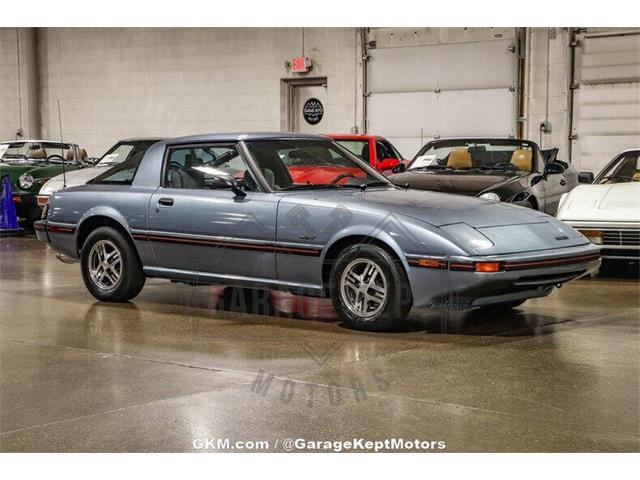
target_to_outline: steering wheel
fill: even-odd
[[[519,168],[510,162],[502,161],[504,162],[498,162],[490,166],[495,167],[505,167],[505,169],[512,169],[519,170]]]
[[[54,154],[47,157],[47,161],[57,160],[58,159],[64,162],[65,160],[62,156],[57,154]]]
[[[356,176],[354,174],[347,172],[343,173],[342,173],[337,176],[329,183],[334,184],[335,184],[339,181],[345,178],[356,178]]]

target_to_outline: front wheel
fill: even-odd
[[[82,274],[85,285],[91,294],[98,300],[112,302],[123,302],[134,298],[142,289],[146,280],[139,258],[132,244],[118,231],[109,227],[100,227],[90,233],[83,245],[81,253],[81,266]]]
[[[332,269],[329,281],[333,305],[337,312],[349,327],[362,330],[377,331],[389,330],[400,325],[412,308],[412,299],[410,287],[402,264],[382,248],[369,244],[358,244],[347,248],[338,255],[338,259]]]

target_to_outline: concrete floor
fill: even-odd
[[[522,308],[500,318],[486,318],[476,313],[445,315],[430,310],[415,311],[403,332],[379,334],[348,331],[339,322],[299,319],[216,310],[216,288],[190,287],[153,279],[132,304],[99,304],[85,291],[77,265],[63,264],[34,238],[0,238],[0,451],[194,451],[193,439],[268,440],[280,452],[285,438],[328,440],[403,438],[444,441],[448,451],[638,451],[640,445],[639,360],[639,282],[632,276],[577,280],[547,298],[527,302]],[[259,371],[275,375],[269,388],[258,393],[251,389]]]

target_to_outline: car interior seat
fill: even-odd
[[[259,191],[258,186],[255,180],[253,174],[249,170],[245,170],[244,175],[244,183],[246,191]],[[263,170],[263,174],[270,188],[274,190],[278,190],[280,189],[275,183],[275,176],[272,170],[266,168]]]
[[[187,154],[185,157],[185,163],[183,168],[171,168],[169,175],[169,180],[173,188],[205,188],[205,178],[204,173],[199,171],[194,168],[202,165],[202,160],[191,154]]]
[[[366,143],[365,143],[362,149],[361,154],[360,156],[368,163],[370,162],[369,151],[369,146],[368,142]]]
[[[513,151],[511,158],[510,163],[515,166],[521,171],[530,172],[532,171],[532,151],[533,150],[529,149],[518,148]]]
[[[48,156],[46,150],[41,146],[40,146],[28,152],[29,157],[35,159],[46,159]]]
[[[458,169],[459,168],[472,168],[472,159],[467,147],[459,147],[457,148],[453,148],[448,157],[447,166]]]

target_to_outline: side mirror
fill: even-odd
[[[214,181],[222,187],[228,188],[234,193],[236,197],[246,197],[246,192],[242,188],[242,184],[235,178],[223,176],[214,176]]]
[[[583,172],[579,172],[578,175],[578,183],[591,184],[594,180],[594,176],[593,172],[587,171]]]
[[[401,162],[397,164],[391,169],[392,173],[401,173],[405,171],[406,171],[406,167],[405,163]]]
[[[378,169],[381,171],[392,170],[395,166],[399,164],[399,160],[396,158],[387,158],[380,160],[378,163]]]
[[[565,171],[565,167],[562,165],[558,163],[554,162],[550,162],[545,165],[544,170],[544,175],[551,175],[563,173]]]

